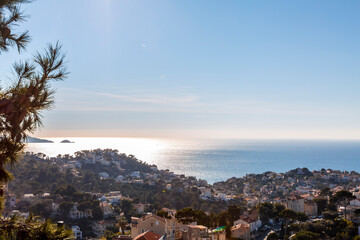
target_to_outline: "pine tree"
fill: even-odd
[[[0,184],[8,182],[12,177],[10,172],[6,170],[6,166],[14,164],[18,159],[25,146],[24,143],[28,134],[32,132],[41,125],[41,111],[50,108],[53,103],[53,98],[54,90],[51,89],[51,81],[64,79],[67,74],[64,64],[64,56],[61,52],[61,45],[57,42],[55,46],[49,45],[43,53],[37,53],[33,55],[33,59],[16,63],[13,66],[14,76],[12,85],[7,88],[0,88],[0,129],[1,133],[0,144]],[[4,53],[12,47],[16,46],[19,52],[24,49],[29,42],[30,38],[27,30],[19,34],[14,33],[17,25],[25,20],[24,14],[20,9],[20,4],[30,2],[27,0],[0,0],[0,54]]]
[[[61,45],[57,42],[54,46],[50,45],[45,49],[44,53],[36,53],[31,60],[19,62],[13,65],[14,76],[12,86],[5,88],[0,88],[0,130],[1,134],[0,139],[0,212],[1,212],[3,200],[3,191],[1,186],[7,183],[12,177],[11,173],[6,170],[6,166],[15,164],[18,159],[25,146],[24,143],[28,134],[32,132],[41,125],[41,111],[48,109],[52,106],[54,90],[51,87],[50,82],[56,80],[63,80],[67,74],[64,62],[64,56],[61,52]],[[48,221],[40,221],[31,217],[24,219],[15,216],[9,219],[7,218],[0,218],[0,239],[66,239],[71,235],[71,231]],[[21,4],[31,2],[28,0],[0,0],[0,55],[8,51],[13,47],[16,47],[19,53],[24,50],[30,39],[28,31],[24,31],[21,33],[15,33],[15,28],[26,19],[20,8]]]

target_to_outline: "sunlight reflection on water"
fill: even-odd
[[[59,143],[65,138],[47,138],[55,143],[29,143],[26,151],[40,152],[50,156],[56,156],[60,154],[71,154],[80,150],[103,149],[107,148],[116,149],[121,153],[136,155],[138,159],[151,164],[155,164],[161,169],[169,169],[175,173],[198,177],[206,180],[210,183],[225,180],[231,177],[239,177],[249,173],[261,173],[267,171],[285,172],[298,167],[306,167],[312,169],[330,168],[341,170],[360,170],[360,141],[351,142],[321,141],[263,141],[241,140],[175,140],[140,138],[66,138],[75,143]]]

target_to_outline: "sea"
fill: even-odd
[[[50,157],[67,154],[71,155],[80,150],[104,149],[108,148],[117,150],[121,153],[131,154],[144,162],[157,165],[159,169],[168,169],[178,174],[183,174],[206,180],[210,183],[227,180],[232,177],[241,177],[253,173],[262,173],[267,171],[286,172],[292,169],[305,167],[310,170],[331,169],[346,171],[360,171],[360,141],[310,140],[185,140],[141,138],[47,138],[55,143],[27,143],[26,151],[37,153],[42,153]],[[69,140],[74,143],[60,143],[65,139]]]

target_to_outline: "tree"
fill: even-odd
[[[332,192],[330,188],[329,187],[325,187],[321,190],[320,195],[321,196],[326,196],[331,197],[332,196]]]
[[[14,74],[13,79],[13,85],[7,88],[0,89],[0,129],[1,133],[0,146],[0,184],[8,182],[11,178],[11,173],[6,170],[6,165],[14,164],[17,160],[24,147],[24,142],[28,133],[32,132],[41,125],[41,117],[40,112],[51,107],[53,103],[53,97],[54,91],[51,89],[50,82],[54,80],[63,80],[67,75],[66,69],[64,63],[64,55],[61,54],[61,46],[58,42],[55,46],[49,45],[43,54],[38,52],[33,57],[33,59],[15,63],[13,67]],[[13,33],[14,27],[19,23],[25,20],[24,14],[20,11],[20,4],[28,2],[28,0],[2,0],[0,4],[0,53],[9,50],[10,47],[15,45],[19,51],[25,48],[30,39],[28,35],[28,31],[18,34]]]
[[[237,207],[239,206],[234,205],[230,205],[229,207],[228,205],[228,210],[227,210],[230,216],[231,216],[231,220],[232,222],[237,220],[240,216],[241,212],[241,208]]]
[[[267,222],[271,219],[275,217],[274,209],[274,205],[268,202],[265,202],[258,205],[260,216],[262,221],[266,221]]]
[[[325,211],[327,204],[328,200],[327,202],[327,199],[321,198],[315,198],[314,200],[317,205],[318,211],[318,215],[321,215],[323,211]]]
[[[323,212],[322,213],[322,214],[324,218],[325,219],[330,220],[334,220],[337,216],[338,218],[338,213],[333,211],[325,211]]]
[[[278,203],[272,204],[268,202],[266,202],[259,204],[258,207],[261,219],[264,221],[268,222],[271,219],[280,217],[280,214],[285,208],[282,204]]]
[[[196,221],[197,220],[196,213],[194,209],[187,207],[189,208],[185,208],[176,212],[176,216],[175,214],[176,219],[184,224],[189,224]]]
[[[26,219],[20,218],[15,215],[10,219],[0,218],[0,239],[21,239],[25,240],[38,239],[43,239],[56,240],[65,239],[69,237],[72,232],[64,227],[53,224],[49,221],[41,221],[34,219],[31,215]]]
[[[269,240],[278,240],[279,239],[278,235],[274,232],[273,232],[269,234],[266,239]]]
[[[25,16],[20,9],[20,4],[29,2],[29,0],[2,0],[0,3],[0,36],[1,34],[0,41],[0,52],[8,51],[11,46],[16,46],[19,52],[24,49],[27,44],[29,43],[30,39],[28,32],[29,31],[25,31],[21,33],[14,33],[14,29],[17,25],[25,20]]]
[[[338,205],[343,206],[344,208],[344,214],[346,220],[347,218],[347,211],[346,209],[349,204],[353,200],[357,198],[350,192],[346,190],[342,190],[338,192],[330,199],[330,202],[335,203]]]
[[[308,217],[305,213],[301,212],[297,212],[297,220],[302,221],[300,222],[304,222],[309,219]]]
[[[295,240],[316,240],[320,239],[320,235],[319,234],[307,231],[301,231],[299,232],[298,232],[290,239]]]
[[[171,219],[171,216],[169,216],[168,212],[163,210],[160,210],[156,212],[156,215],[162,217],[162,218],[166,218]]]
[[[284,209],[280,214],[280,216],[286,220],[285,225],[284,236],[284,240],[285,240],[288,224],[289,224],[290,220],[294,220],[297,219],[297,213],[295,211],[288,209]]]
[[[53,96],[54,92],[50,87],[50,81],[55,80],[60,80],[65,78],[66,74],[64,66],[64,57],[61,53],[61,45],[57,44],[55,46],[49,45],[44,54],[37,53],[32,60],[21,62],[14,64],[14,68],[15,76],[14,85],[0,92],[0,129],[2,138],[0,140],[0,182],[8,182],[11,178],[11,174],[6,170],[5,166],[9,164],[14,164],[18,159],[19,155],[25,147],[24,142],[28,133],[32,132],[41,125],[41,117],[40,112],[51,107],[53,103]]]

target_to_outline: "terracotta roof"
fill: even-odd
[[[140,221],[140,222],[152,217],[156,219],[165,223],[165,219],[161,217],[154,214],[149,214],[147,215],[146,215],[138,220]]]
[[[257,220],[257,219],[250,216],[240,216],[240,219],[248,223],[256,222]]]
[[[243,231],[247,231],[250,227],[250,225],[244,224],[240,224],[233,226],[231,229],[231,231],[239,230]]]
[[[161,237],[161,235],[159,235],[150,231],[146,231],[146,232],[139,235],[134,238],[133,240],[159,240]]]
[[[289,200],[294,200],[292,201],[302,199],[304,199],[300,196],[296,195],[291,195],[293,196],[289,196],[288,199]]]
[[[188,225],[188,227],[195,229],[205,229],[203,230],[207,229],[207,227],[202,225]]]

